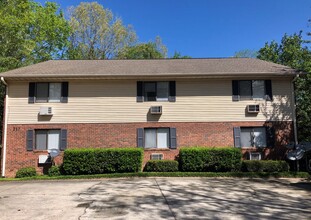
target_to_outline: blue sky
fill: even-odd
[[[311,27],[308,26],[308,21],[311,17],[311,0],[305,0],[213,0],[122,0],[98,0],[97,2],[110,9],[116,15],[122,18],[125,24],[132,24],[141,42],[146,42],[154,39],[158,35],[162,38],[163,42],[168,48],[168,55],[172,56],[175,51],[179,51],[183,55],[188,55],[194,58],[213,57],[228,57],[233,56],[236,51],[247,49],[257,50],[263,46],[265,42],[274,40],[279,41],[285,33],[292,34],[301,30],[305,32],[311,31]],[[49,0],[59,4],[64,11],[71,5],[77,6],[81,1],[75,0],[60,1],[59,0]],[[37,0],[37,2],[45,3],[45,0]]]

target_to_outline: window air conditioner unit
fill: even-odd
[[[51,161],[48,155],[39,155],[38,163],[40,164],[44,164],[51,163]]]
[[[39,115],[43,116],[46,115],[53,115],[52,108],[53,107],[40,107],[40,110]]]
[[[250,152],[249,157],[250,155],[250,160],[261,160],[261,153],[257,152]]]
[[[259,105],[247,105],[247,112],[250,113],[259,113],[260,109],[259,110]]]
[[[162,114],[162,106],[151,106],[150,109],[150,113],[153,114]]]
[[[163,154],[158,153],[155,153],[151,154],[151,155],[150,159],[153,160],[163,160],[164,157]]]

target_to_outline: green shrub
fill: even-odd
[[[242,166],[241,170],[244,172],[278,172],[289,171],[289,166],[287,162],[286,161],[282,161],[264,160],[246,160],[242,162]]]
[[[172,160],[149,160],[146,164],[144,168],[144,171],[147,172],[177,172],[178,170],[178,161]]]
[[[141,171],[143,156],[143,149],[139,148],[105,148],[93,149],[89,148],[87,149],[69,149],[64,151],[63,168],[65,174],[69,175],[90,174],[113,173],[138,172]]]
[[[52,166],[48,171],[48,175],[51,176],[60,176],[61,175],[60,168],[59,166]]]
[[[36,176],[37,174],[36,169],[33,167],[24,167],[26,168],[22,168],[18,170],[16,174],[16,178],[31,177]]]
[[[239,171],[241,166],[241,159],[242,157],[241,150],[238,148],[229,147],[223,148],[192,147],[190,148],[181,148],[179,155],[179,160],[180,170],[186,172],[222,172],[235,171]]]

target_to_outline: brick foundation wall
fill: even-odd
[[[79,148],[92,147],[99,148],[104,147],[108,148],[117,147],[137,147],[136,133],[137,128],[154,127],[175,127],[177,132],[177,142],[178,148],[175,150],[164,149],[160,150],[145,150],[144,159],[144,165],[150,158],[151,153],[164,153],[164,159],[175,159],[178,155],[180,147],[195,146],[217,147],[218,146],[234,146],[233,127],[254,126],[274,126],[276,133],[276,142],[275,147],[261,150],[263,159],[283,159],[286,152],[284,145],[293,140],[292,122],[221,122],[217,123],[212,122],[192,123],[165,123],[151,122],[147,123],[135,123],[113,124],[49,124],[17,125],[8,125],[7,148],[6,177],[14,177],[17,170],[23,167],[31,166],[35,166],[40,173],[45,172],[49,167],[38,166],[38,156],[42,154],[46,154],[46,151],[26,151],[26,131],[30,129],[67,129],[68,133],[67,138],[68,144],[67,148]],[[242,149],[244,159],[247,158],[249,151],[259,151],[255,148]],[[56,164],[61,164],[62,160],[62,152],[55,160]]]

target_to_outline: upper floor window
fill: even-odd
[[[175,102],[176,98],[176,86],[175,81],[169,81],[149,82],[143,82],[139,81],[138,83],[137,81],[137,102],[150,101],[166,101]]]
[[[271,80],[233,80],[232,83],[232,87],[233,95],[232,97],[233,101],[246,100],[259,99],[272,100],[272,91]]]
[[[43,82],[40,82],[36,83],[29,83],[29,103],[40,102],[68,102],[68,82],[57,83]]]
[[[36,102],[60,102],[61,98],[61,83],[37,83],[36,86],[35,96],[36,98]]]

